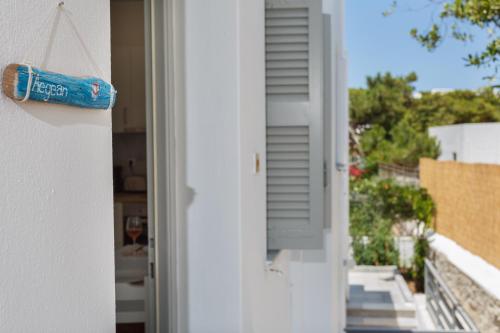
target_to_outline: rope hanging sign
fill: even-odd
[[[108,109],[113,107],[115,100],[116,92],[111,84],[101,79],[92,77],[86,78],[75,77],[41,70],[28,65],[16,64],[11,64],[4,70],[3,77],[3,91],[9,97],[18,101],[23,102],[27,100],[75,106],[84,108],[99,109]]]
[[[27,64],[10,64],[5,69],[3,73],[3,78],[2,87],[4,94],[11,98],[20,102],[33,101],[62,104],[85,108],[96,109],[109,109],[113,107],[116,97],[116,91],[111,84],[98,77],[75,77],[43,70]],[[87,51],[86,53],[93,65],[97,66]],[[66,16],[62,7],[63,3],[58,6]],[[76,30],[75,33],[80,41],[82,41]],[[102,72],[98,68],[97,72]]]

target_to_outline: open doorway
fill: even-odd
[[[112,82],[118,93],[117,101],[112,113],[113,143],[114,212],[115,250],[116,333],[144,333],[148,331],[148,319],[153,311],[151,297],[152,293],[151,264],[152,250],[150,236],[150,217],[148,213],[148,173],[147,133],[146,54],[145,13],[143,0],[111,0],[111,58]]]

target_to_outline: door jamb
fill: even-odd
[[[183,50],[183,9],[182,0],[145,0],[146,35],[146,84],[147,100],[146,111],[147,115],[148,177],[148,211],[150,231],[149,237],[154,255],[150,257],[150,276],[154,276],[149,307],[155,310],[150,311],[148,332],[171,333],[184,331],[183,311],[180,302],[186,297],[180,297],[184,289],[181,284],[185,263],[180,241],[182,233],[181,223],[182,210],[178,209],[180,203],[179,182],[184,172],[180,163],[182,155],[181,142],[182,127],[179,122],[183,117]]]

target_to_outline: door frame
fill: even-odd
[[[151,281],[149,290],[148,319],[148,333],[172,333],[185,331],[185,312],[180,301],[186,299],[183,285],[185,268],[184,251],[182,247],[185,242],[180,241],[184,235],[182,227],[183,213],[181,208],[182,189],[181,185],[184,178],[182,139],[183,131],[182,120],[184,116],[183,51],[183,0],[144,0],[145,13],[146,55],[146,97],[148,176],[148,217],[148,225],[150,245],[149,272]]]

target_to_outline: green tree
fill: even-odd
[[[492,79],[498,76],[500,53],[500,38],[497,33],[500,27],[500,0],[429,0],[430,5],[440,6],[439,11],[438,19],[433,21],[430,27],[426,29],[414,28],[410,31],[411,36],[430,51],[434,50],[448,37],[463,42],[468,42],[474,40],[474,34],[469,31],[471,26],[479,29],[485,31],[487,38],[487,42],[479,53],[465,55],[465,59],[466,65],[478,67],[488,67],[493,69],[493,74],[488,78]],[[394,0],[391,10],[385,13],[385,15],[392,13],[397,6],[399,0]]]
[[[374,124],[378,124],[388,131],[403,118],[408,109],[412,107],[414,87],[412,84],[417,81],[417,76],[414,72],[406,76],[394,76],[390,73],[380,74],[380,73],[372,77],[367,77],[367,89],[352,89],[350,93],[350,119],[351,127],[355,129],[360,129]]]
[[[439,147],[435,139],[430,137],[425,131],[418,131],[406,117],[398,123],[388,133],[380,125],[375,125],[364,133],[361,138],[361,148],[365,155],[367,167],[374,168],[380,163],[397,164],[403,166],[414,167],[418,166],[419,159],[423,157],[436,158],[439,154]]]
[[[485,88],[478,91],[460,90],[444,93],[422,92],[420,97],[415,97],[413,84],[418,79],[414,73],[399,77],[386,73],[367,78],[367,89],[350,89],[350,122],[355,134],[359,137],[359,144],[355,148],[362,151],[368,168],[374,170],[379,163],[389,163],[412,167],[417,166],[420,158],[425,157],[435,158],[439,153],[439,148],[435,140],[428,136],[427,131],[429,127],[463,123],[492,122],[500,122],[500,95],[491,87]]]
[[[380,179],[373,177],[365,179],[351,179],[350,199],[350,231],[354,256],[357,264],[374,265],[398,265],[398,252],[394,245],[392,230],[393,225],[406,221],[412,220],[423,226],[417,229],[425,230],[431,225],[435,210],[434,202],[425,189],[412,186],[402,186],[391,180]],[[423,265],[424,259],[428,252],[428,244],[423,232],[416,239],[413,273],[414,278],[418,281],[422,280]]]
[[[497,93],[491,88],[486,88],[479,91],[459,90],[443,94],[434,94],[427,92],[423,93],[421,98],[415,101],[414,108],[410,114],[411,122],[417,126],[419,130],[424,131],[429,127],[463,123],[496,122],[500,121],[500,99]]]

